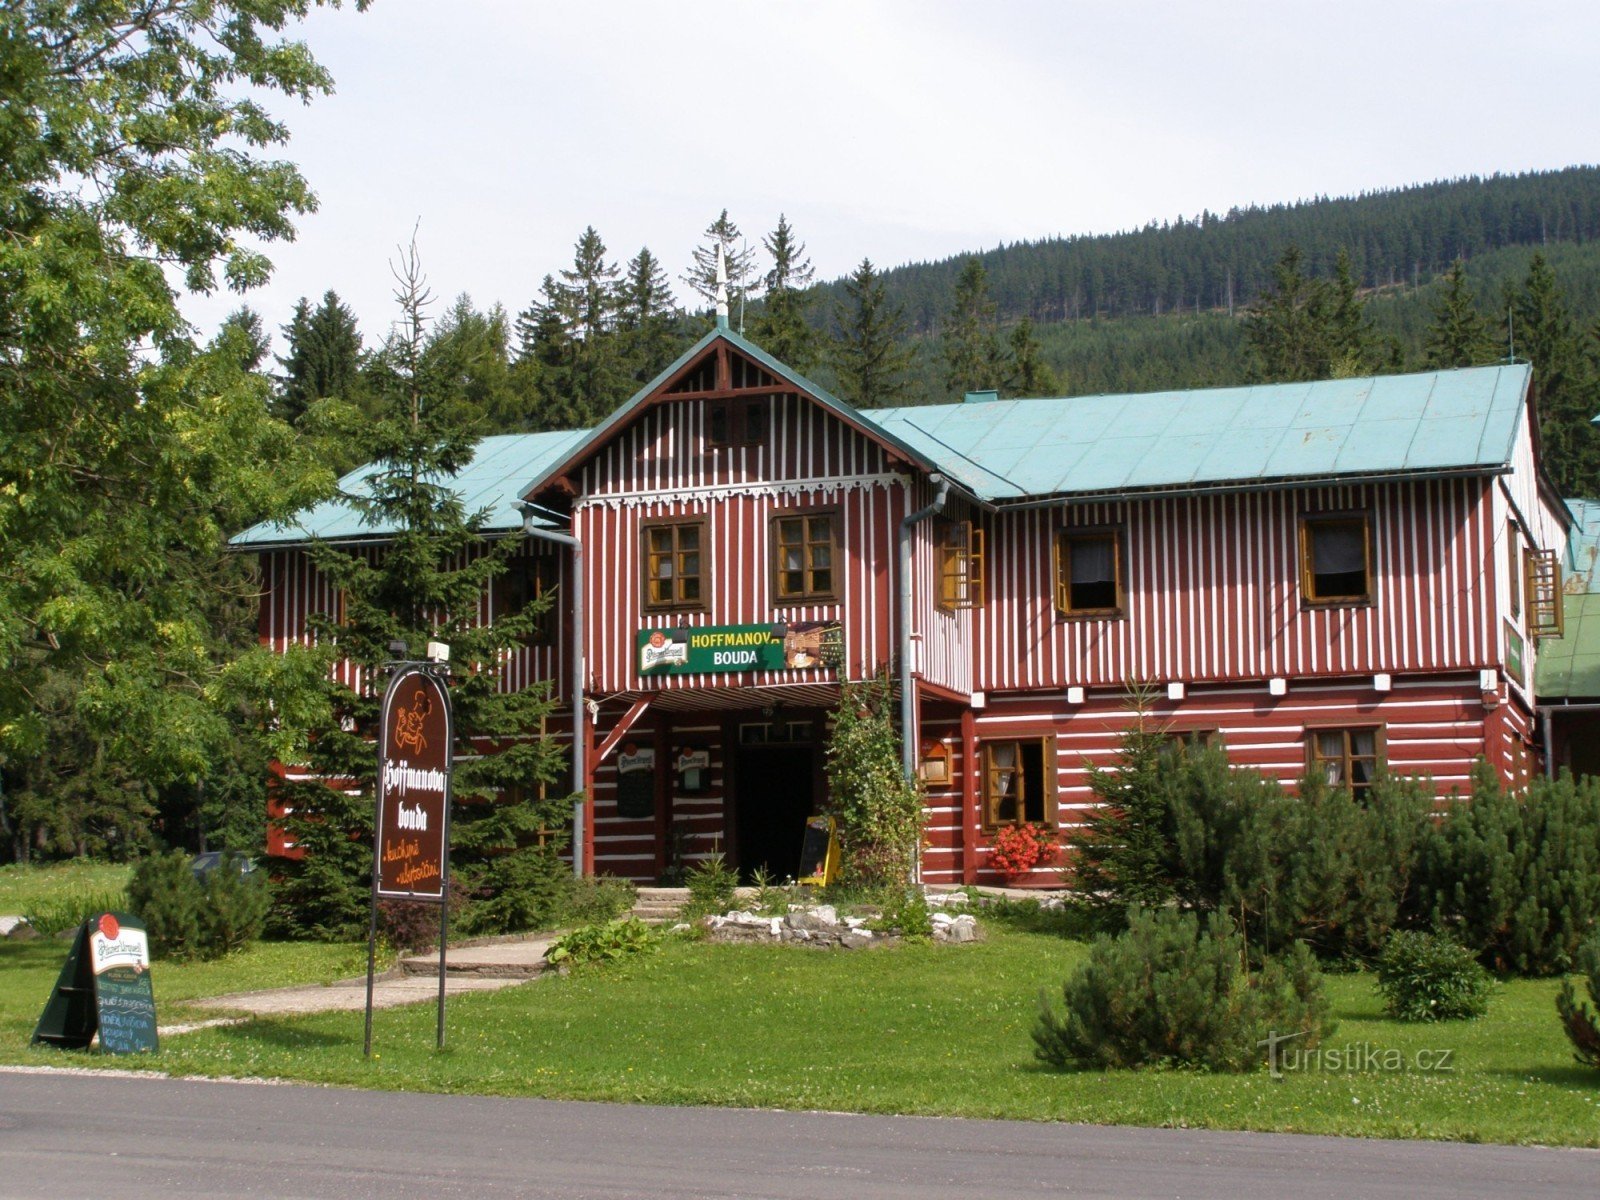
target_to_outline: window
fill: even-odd
[[[951,521],[941,526],[937,548],[938,578],[938,607],[948,610],[981,608],[985,601],[985,565],[984,532],[969,521]]]
[[[1306,601],[1313,603],[1346,603],[1369,602],[1371,597],[1370,527],[1365,516],[1305,517],[1301,526],[1302,591]]]
[[[1065,615],[1121,616],[1123,604],[1121,573],[1120,534],[1115,530],[1064,530],[1058,537],[1056,572],[1056,608]]]
[[[1508,524],[1507,539],[1507,577],[1509,596],[1509,608],[1514,624],[1519,620],[1521,612],[1521,601],[1522,579],[1525,567],[1522,560],[1520,532],[1514,522]]]
[[[766,440],[768,429],[769,398],[765,396],[759,399],[739,402],[719,402],[711,404],[708,410],[707,434],[709,443],[714,447],[757,444]]]
[[[1531,637],[1560,637],[1564,629],[1563,596],[1561,572],[1557,551],[1549,550],[1530,550],[1526,556],[1526,590],[1528,613],[1528,631]]]
[[[1054,738],[984,742],[982,749],[983,824],[989,828],[1026,822],[1056,826],[1057,820]]]
[[[1195,728],[1179,730],[1169,728],[1163,736],[1166,746],[1185,753],[1213,748],[1222,748],[1223,742],[1220,730],[1213,728]]]
[[[650,525],[644,528],[646,567],[646,607],[654,609],[698,609],[703,605],[704,579],[702,564],[703,522]]]
[[[547,596],[553,597],[536,616],[526,641],[528,645],[554,645],[559,627],[559,617],[553,596],[558,580],[557,561],[548,555],[514,557],[508,562],[506,570],[497,580],[496,616],[502,619],[518,616],[531,604]]]
[[[833,513],[803,513],[799,515],[774,517],[773,538],[775,558],[775,595],[780,602],[835,599],[835,521]]]
[[[1347,789],[1357,798],[1363,797],[1376,777],[1381,765],[1383,746],[1383,727],[1307,729],[1308,767],[1314,773],[1320,773],[1330,786]]]

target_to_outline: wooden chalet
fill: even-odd
[[[645,881],[719,848],[742,870],[794,875],[804,819],[822,804],[824,742],[841,683],[891,671],[909,722],[909,759],[928,789],[928,830],[921,871],[927,883],[999,882],[986,863],[995,828],[1026,819],[1062,829],[1090,804],[1089,766],[1111,763],[1136,685],[1172,735],[1218,741],[1233,761],[1292,784],[1309,768],[1360,792],[1380,768],[1432,777],[1442,796],[1462,786],[1480,756],[1511,781],[1525,779],[1539,756],[1533,680],[1540,640],[1561,630],[1561,563],[1571,516],[1539,471],[1527,366],[1129,396],[1005,400],[980,392],[960,403],[864,412],[838,400],[727,328],[725,321],[594,430],[487,439],[457,482],[469,506],[493,509],[488,535],[525,538],[520,564],[482,604],[484,621],[553,586],[561,609],[543,639],[513,662],[507,686],[555,678],[576,750],[578,868]],[[309,535],[381,547],[383,535],[329,504],[287,530],[258,527],[235,540],[263,561],[262,640],[279,647],[307,636],[306,616],[339,603],[301,548]]]

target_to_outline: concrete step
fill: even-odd
[[[445,968],[446,978],[465,977],[523,979],[536,977],[549,968],[543,955],[554,940],[554,936],[545,936],[498,941],[486,944],[451,947],[446,957]],[[437,976],[439,967],[438,953],[434,951],[402,958],[398,964],[400,972],[407,976]]]

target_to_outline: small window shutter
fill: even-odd
[[[985,602],[986,563],[985,556],[985,535],[983,530],[975,527],[966,522],[968,544],[966,592],[964,608],[982,608]]]
[[[1534,637],[1560,637],[1564,631],[1561,572],[1557,552],[1550,550],[1529,551],[1527,562],[1527,582],[1526,593],[1530,635]]]
[[[1058,828],[1060,823],[1058,785],[1058,766],[1056,736],[1048,735],[1043,739],[1042,756],[1043,761],[1044,807],[1045,823],[1053,828]]]

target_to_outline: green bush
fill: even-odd
[[[568,870],[569,885],[558,914],[558,924],[583,924],[604,923],[630,912],[637,900],[637,889],[630,881],[612,877],[578,877],[572,875]]]
[[[204,882],[196,878],[186,852],[175,850],[139,861],[128,886],[129,909],[145,923],[154,957],[178,959],[215,959],[254,940],[261,933],[269,904],[266,886],[256,872],[244,873],[228,863],[208,873]]]
[[[1310,951],[1302,944],[1254,972],[1248,969],[1242,935],[1222,917],[1200,918],[1182,911],[1133,909],[1121,934],[1096,938],[1086,963],[1064,984],[1065,1011],[1058,1014],[1045,998],[1033,1035],[1036,1058],[1055,1067],[1129,1068],[1153,1065],[1190,1066],[1232,1071],[1252,1070],[1265,1060],[1260,1045],[1269,1033],[1303,1035],[1302,1046],[1315,1047],[1331,1030],[1321,978]]]
[[[836,818],[844,881],[867,887],[907,886],[922,837],[923,799],[918,787],[907,781],[902,764],[900,740],[893,715],[893,695],[887,676],[858,684],[844,683],[826,753],[827,811]]]
[[[659,947],[661,936],[657,931],[636,918],[629,917],[584,926],[574,930],[553,943],[546,953],[546,960],[554,965],[576,966],[591,962],[612,960],[630,954],[652,951]]]
[[[734,905],[738,874],[728,866],[721,852],[714,852],[689,869],[686,876],[686,885],[690,898],[684,910],[684,916],[691,920],[702,916],[725,913]]]
[[[1431,920],[1479,952],[1481,960],[1494,970],[1548,976],[1565,970],[1600,917],[1600,779],[1534,779],[1523,797],[1506,792],[1493,769],[1481,764],[1475,772],[1471,796],[1452,804],[1430,845],[1425,867],[1431,898]]]
[[[1402,1021],[1427,1021],[1477,1018],[1485,1013],[1493,982],[1471,951],[1446,936],[1427,932],[1399,931],[1392,935],[1376,963],[1377,987],[1384,1000],[1387,1013]]]
[[[1600,1068],[1600,934],[1587,940],[1580,946],[1576,959],[1577,969],[1585,976],[1589,1003],[1585,1004],[1579,1001],[1570,978],[1564,979],[1556,1001],[1557,1012],[1564,1030],[1573,1046],[1576,1061],[1589,1066]]]
[[[880,916],[868,925],[872,931],[898,934],[905,942],[931,941],[933,930],[931,915],[925,893],[921,887],[889,889],[883,896]]]

